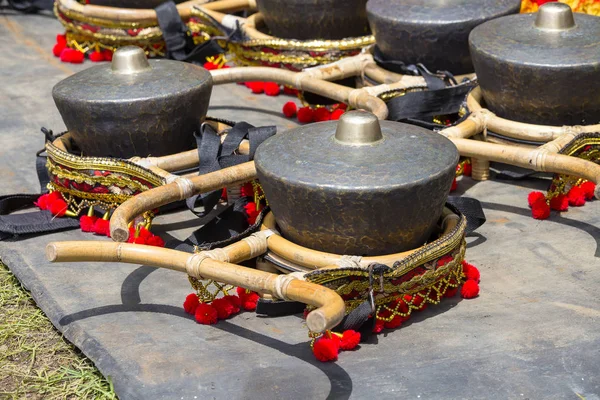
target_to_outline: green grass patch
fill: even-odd
[[[116,399],[112,384],[100,374],[92,362],[75,347],[64,339],[38,307],[28,291],[19,282],[4,264],[0,263],[0,399],[103,399]]]

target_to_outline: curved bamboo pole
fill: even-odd
[[[308,269],[336,268],[344,256],[310,249],[296,244],[286,239],[280,235],[274,234],[267,237],[267,247],[276,255]],[[361,257],[358,262],[361,267],[366,268],[373,262],[381,263],[386,265],[391,266],[397,261],[402,259],[419,250],[420,249],[414,249],[403,252],[379,256],[367,257]],[[458,223],[459,217],[454,214],[447,209],[444,209],[443,220],[443,229],[442,236],[452,231]],[[264,231],[276,231],[275,217],[272,212],[265,216],[261,229]]]
[[[354,89],[328,82],[314,79],[310,74],[297,73],[286,70],[264,67],[244,67],[242,68],[230,68],[211,71],[214,84],[220,84],[247,81],[262,81],[267,80],[274,81],[278,83],[290,85],[300,90],[304,90],[330,98],[340,102],[348,103],[351,107],[368,110],[373,113],[380,119],[385,119],[389,113],[384,101],[369,94],[363,90],[359,89]]]
[[[456,146],[462,156],[470,157],[492,161],[505,163],[538,171],[550,172],[575,176],[590,180],[596,184],[595,197],[600,199],[600,166],[593,162],[570,156],[560,154],[552,153],[549,147],[541,147],[533,149],[512,146],[500,145],[467,139],[457,138],[449,138]]]
[[[186,273],[199,279],[210,279],[283,298],[301,302],[316,307],[307,317],[307,327],[314,332],[321,332],[334,327],[342,320],[345,310],[344,302],[336,292],[325,287],[300,280],[290,275],[278,275],[212,259],[199,253],[191,254],[174,250],[150,246],[100,241],[50,242],[46,248],[46,258],[52,262],[74,262],[87,261],[120,262],[149,265]]]
[[[243,183],[256,178],[256,169],[253,161],[241,164],[203,175],[189,178],[185,177],[179,177],[173,182],[141,193],[121,204],[114,212],[110,220],[111,237],[116,241],[125,242],[129,236],[128,224],[137,216],[148,210],[151,210],[170,203],[188,198],[197,194],[204,193],[223,188],[223,187]]]
[[[134,9],[92,5],[85,5],[81,4],[75,0],[57,0],[57,5],[59,10],[78,14],[84,18],[105,20],[109,22],[133,23],[158,25],[155,9]],[[192,15],[192,7],[200,5],[205,9],[217,11],[223,13],[230,13],[247,9],[256,9],[256,2],[253,0],[221,0],[208,3],[207,0],[191,0],[176,5],[182,20],[188,20]]]

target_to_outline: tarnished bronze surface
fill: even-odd
[[[454,145],[444,137],[422,128],[390,121],[378,122],[372,114],[353,110],[342,117],[346,127],[364,125],[353,132],[336,132],[337,121],[306,125],[272,137],[258,147],[255,158],[258,175],[279,227],[285,237],[296,243],[313,249],[340,254],[361,255],[375,255],[399,252],[421,246],[429,237],[441,213],[454,177],[459,155]],[[381,124],[381,137],[373,126],[372,119],[377,125]],[[360,137],[361,128],[366,135]]]
[[[212,87],[212,78],[209,72],[198,66],[182,62],[167,60],[147,60],[142,50],[135,47],[123,47],[116,51],[112,63],[89,68],[59,82],[53,89],[53,97],[67,128],[86,156],[104,156],[126,158],[134,156],[161,156],[191,149],[194,145],[193,133],[206,115]]]
[[[257,7],[264,17],[265,22],[271,33],[275,37],[301,40],[320,39],[334,40],[367,35],[369,31],[365,7],[367,0],[257,0]]]
[[[457,74],[474,72],[469,53],[468,38],[471,29],[488,20],[509,14],[519,13],[521,0],[393,0],[369,0],[367,4],[367,12],[370,26],[378,46],[386,57],[409,64],[423,63],[430,71],[445,70]]]
[[[600,122],[600,17],[576,13],[574,17],[575,27],[568,21],[572,11],[568,5],[560,3],[547,3],[542,6],[538,14],[524,14],[504,17],[484,24],[474,29],[470,36],[470,45],[475,69],[487,107],[501,117],[522,122],[547,125],[574,125],[595,124]]]

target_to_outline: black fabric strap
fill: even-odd
[[[467,218],[467,226],[464,233],[469,234],[481,226],[486,222],[486,217],[480,202],[478,200],[471,198],[459,196],[451,196],[447,198],[447,203],[453,206],[462,214]]]
[[[467,95],[474,85],[469,83],[459,85],[437,90],[429,90],[407,93],[403,96],[401,96],[391,99],[387,104],[389,111],[388,119],[395,121],[403,121],[409,119],[424,119],[439,115],[443,115],[454,114],[458,112]]]
[[[155,8],[156,13],[159,26],[162,32],[166,47],[166,57],[174,60],[191,62],[203,65],[208,57],[224,52],[224,49],[218,44],[217,40],[209,40],[197,46],[194,43],[193,38],[186,25],[182,20],[173,1],[168,1]]]
[[[306,307],[304,303],[293,301],[273,300],[269,300],[260,298],[257,304],[256,311],[257,314],[272,317],[276,317],[289,315],[302,313]]]

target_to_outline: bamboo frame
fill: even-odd
[[[308,314],[306,321],[308,328],[313,332],[320,333],[339,324],[344,315],[345,309],[344,301],[336,292],[323,286],[307,282],[288,275],[279,275],[244,267],[228,262],[220,261],[202,253],[191,254],[169,249],[143,245],[96,241],[50,242],[46,248],[46,258],[52,262],[76,262],[87,261],[120,262],[148,265],[186,273],[199,279],[210,279],[242,287],[262,293],[266,293],[279,298],[294,300],[316,307],[316,309]],[[230,256],[232,261],[239,262],[255,256],[249,243],[241,241],[220,250]]]

